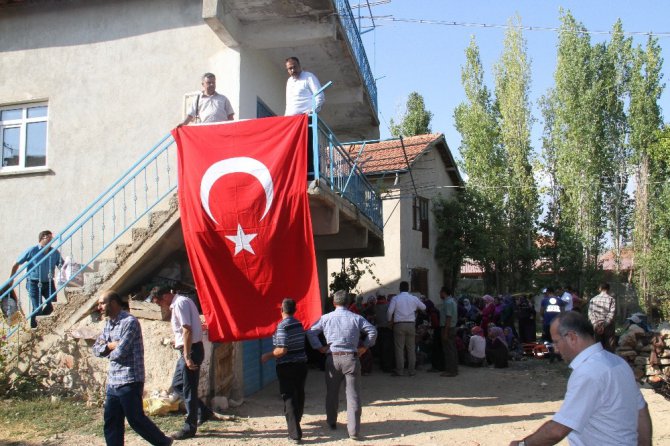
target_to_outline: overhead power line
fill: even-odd
[[[374,16],[362,16],[360,18],[381,21],[430,25],[465,27],[482,28],[503,29],[514,28],[526,31],[537,31],[560,32],[561,28],[557,27],[518,25],[495,24],[468,22],[464,22],[441,20],[406,18],[399,18],[391,15],[379,16]],[[642,31],[623,31],[623,35],[638,36],[636,35],[649,36],[653,36],[659,38],[666,38],[670,37],[670,31],[666,32]],[[586,34],[599,35],[610,35],[612,31],[605,31],[581,29],[578,31]]]

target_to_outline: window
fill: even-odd
[[[422,248],[429,248],[429,219],[428,221],[429,200],[422,197],[415,196],[413,203],[413,229],[417,230],[422,232]]]
[[[411,284],[410,284],[412,292],[419,293],[425,296],[428,296],[428,270],[423,268],[412,268],[411,271]]]
[[[0,170],[19,170],[27,168],[46,166],[47,138],[47,128],[48,108],[46,104],[40,103],[29,104],[0,107],[0,141],[2,146]]]

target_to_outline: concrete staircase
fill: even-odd
[[[78,330],[74,337],[71,329],[87,318],[95,322],[100,319],[97,311],[97,291],[110,288],[125,290],[124,283],[138,273],[137,267],[147,261],[147,257],[154,257],[166,235],[181,231],[177,197],[175,193],[162,201],[163,208],[149,213],[146,218],[128,231],[93,264],[91,269],[83,272],[83,285],[79,287],[65,287],[65,293],[60,293],[51,315],[38,317],[38,328],[31,330],[27,321],[17,334],[16,339],[11,342],[13,357],[8,363],[14,378],[27,374],[41,382],[52,393],[66,393],[70,391],[85,391],[88,385],[85,370],[87,364],[77,364],[78,359],[85,359],[87,353],[75,352],[82,347],[87,351],[100,330]],[[99,383],[100,379],[104,380],[100,370],[91,370],[91,379]],[[77,368],[77,374],[67,371]]]

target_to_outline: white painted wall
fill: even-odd
[[[47,99],[49,107],[48,140],[48,172],[31,175],[0,175],[0,206],[3,216],[0,232],[0,277],[7,275],[11,265],[23,250],[36,242],[38,232],[47,228],[57,232],[128,167],[183,119],[184,94],[200,89],[200,75],[209,70],[217,75],[217,90],[229,97],[238,118],[255,118],[255,108],[240,107],[240,53],[234,49],[226,48],[201,18],[201,2],[186,0],[140,0],[115,2],[44,2],[31,7],[4,8],[0,21],[0,105]]]

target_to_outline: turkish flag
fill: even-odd
[[[184,239],[198,295],[208,326],[210,340],[227,342],[271,336],[279,320],[282,299],[289,297],[297,302],[296,317],[308,328],[322,315],[307,189],[307,116],[276,117],[221,124],[179,127],[172,132],[178,147],[179,188],[178,195]]]

